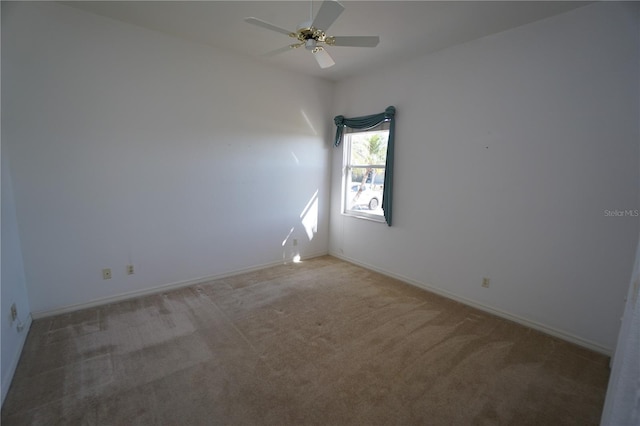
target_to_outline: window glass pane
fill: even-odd
[[[386,157],[388,138],[388,131],[379,131],[375,132],[367,132],[351,134],[351,165],[380,165],[384,166]]]
[[[388,140],[388,129],[378,127],[374,130],[362,131],[352,131],[345,139],[345,165],[344,186],[344,208],[343,213],[354,216],[384,222],[384,213],[382,208],[385,168]]]
[[[364,184],[368,187],[374,189],[382,189],[384,182],[384,168],[370,168],[354,167],[350,169],[350,179],[353,185],[359,185]]]
[[[350,173],[352,177],[351,182],[346,189],[346,206],[347,210],[353,210],[382,216],[382,191],[384,179],[384,169],[380,169],[378,174],[370,175],[373,179],[373,183],[367,178],[363,183],[363,178],[365,171],[371,169],[352,169]]]

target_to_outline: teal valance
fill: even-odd
[[[388,106],[383,113],[375,114],[361,117],[351,118],[346,118],[340,114],[334,118],[334,122],[337,128],[336,132],[336,136],[334,144],[336,147],[340,145],[343,136],[344,128],[347,127],[360,130],[365,130],[373,128],[385,121],[390,121],[391,128],[393,128],[394,119],[396,111],[395,106]],[[390,141],[392,138],[392,134],[390,129]]]
[[[338,147],[342,141],[345,126],[346,127],[361,130],[367,130],[375,127],[386,121],[389,121],[389,135],[385,168],[382,207],[386,223],[391,227],[392,219],[392,200],[394,151],[395,120],[396,108],[393,106],[389,106],[382,113],[359,117],[349,118],[339,115],[334,118],[334,122],[337,128],[334,145]]]

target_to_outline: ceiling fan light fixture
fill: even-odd
[[[309,50],[313,50],[316,48],[317,42],[315,39],[307,39],[305,42],[305,49]]]
[[[312,50],[314,57],[321,68],[327,68],[331,67],[336,64],[327,51],[320,46],[318,46]]]

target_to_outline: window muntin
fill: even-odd
[[[358,217],[384,222],[384,214],[382,208],[382,198],[384,186],[384,179],[389,131],[387,122],[373,129],[364,131],[352,130],[344,134],[344,165],[343,188],[343,214]]]

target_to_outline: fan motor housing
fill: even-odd
[[[311,49],[315,46],[317,42],[330,44],[332,37],[327,37],[324,31],[315,28],[307,25],[310,23],[305,22],[298,27],[296,32],[290,34],[291,37],[297,39],[301,42],[304,42],[307,49]],[[310,43],[309,40],[314,40],[315,42]]]

